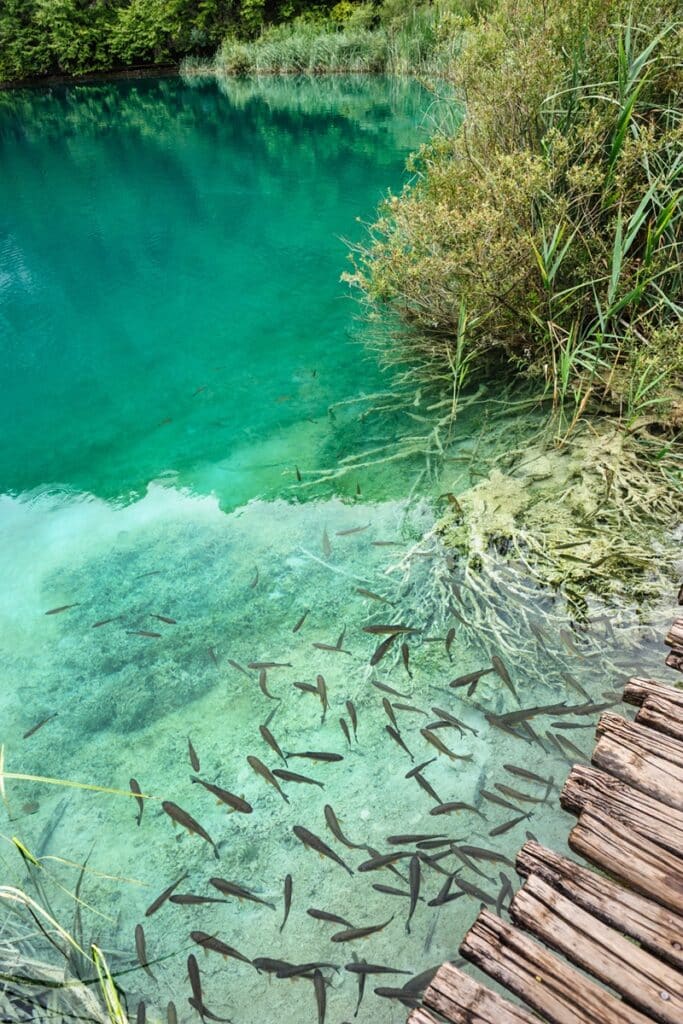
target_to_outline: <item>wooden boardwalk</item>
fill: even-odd
[[[600,717],[591,766],[574,765],[561,795],[562,806],[579,818],[568,839],[571,849],[598,868],[596,872],[535,842],[527,842],[517,856],[516,869],[525,881],[510,903],[511,925],[484,908],[460,945],[460,953],[532,1009],[515,1005],[447,963],[441,967],[424,994],[423,1005],[411,1011],[408,1024],[436,1024],[444,1019],[455,1024],[538,1024],[540,1018],[552,1024],[683,1024],[683,689],[635,677],[625,687],[624,700],[639,707],[634,723],[610,712]],[[683,618],[676,620],[665,640],[671,649],[665,664],[683,673]],[[677,600],[683,606],[683,586]]]

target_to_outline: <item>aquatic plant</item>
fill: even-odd
[[[571,0],[555,6],[503,1],[487,18],[470,29],[452,77],[468,108],[462,130],[437,136],[413,160],[416,181],[386,202],[366,244],[355,251],[356,272],[347,278],[373,303],[392,307],[409,327],[386,347],[387,364],[423,363],[438,387],[458,344],[458,325],[463,307],[469,316],[468,349],[479,368],[506,363],[522,378],[537,380],[554,413],[558,440],[568,437],[585,411],[602,409],[622,415],[632,427],[642,415],[660,420],[680,416],[683,345],[682,207],[681,28],[670,0],[632,5]]]

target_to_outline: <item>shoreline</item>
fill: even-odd
[[[172,77],[180,75],[180,63],[174,64],[134,65],[124,68],[90,72],[80,75],[58,74],[31,77],[5,82],[0,81],[0,91],[7,92],[19,89],[30,88],[50,87],[54,85],[69,85],[90,84],[102,81],[109,81],[133,78]]]

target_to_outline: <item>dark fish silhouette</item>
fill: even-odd
[[[237,950],[223,942],[216,937],[202,931],[193,931],[189,934],[192,940],[206,950],[210,950],[218,953],[225,958],[231,957],[249,964],[252,962]]]
[[[263,905],[275,910],[275,906],[273,903],[263,899],[239,884],[216,877],[211,877],[208,882],[225,895],[234,896],[241,900],[245,899]]]
[[[146,949],[146,945],[144,931],[141,924],[137,924],[135,928],[135,940],[136,952],[139,963],[145,971],[152,979],[156,980],[154,975],[149,966]]]
[[[188,736],[188,754],[190,762],[192,769],[196,772],[200,772],[200,762],[194,747],[192,743],[190,738]]]
[[[349,746],[351,746],[351,738],[349,729],[348,725],[343,717],[339,717],[339,722],[340,726]]]
[[[310,609],[306,609],[293,628],[292,632],[295,633],[299,631],[303,625],[309,613]]]
[[[313,980],[318,1016],[318,1024],[324,1024],[326,1008],[326,996],[325,983],[321,971],[316,968],[313,973]]]
[[[399,634],[393,633],[381,642],[372,655],[370,661],[370,665],[374,666],[379,663],[389,650]]]
[[[49,610],[44,613],[46,615],[53,615],[58,614],[75,607],[79,606],[80,602],[75,603],[56,607]]]
[[[254,756],[248,755],[247,761],[254,772],[258,774],[267,782],[275,788],[281,796],[285,802],[289,802],[289,798],[284,792],[273,774],[261,760]]]
[[[358,740],[357,739],[357,715],[355,707],[351,700],[346,700],[346,706],[352,726],[354,735],[354,739]]]
[[[229,901],[219,898],[187,893],[188,894],[174,894],[169,897],[169,901],[178,905],[186,905],[190,906],[207,904],[212,903],[225,903]]]
[[[249,678],[249,674],[239,663],[232,659],[228,659],[228,664],[232,667],[240,672]]]
[[[151,638],[161,638],[162,634],[157,632],[150,631],[144,630],[127,630],[127,635],[137,635],[142,637]]]
[[[324,783],[306,776],[283,769],[273,769],[273,774],[284,781],[288,782],[312,784],[324,789]]]
[[[26,739],[33,735],[47,723],[58,715],[58,712],[54,712],[45,717],[26,731],[23,735],[23,739]]]
[[[336,933],[331,936],[331,941],[336,942],[340,942],[353,941],[357,939],[364,938],[382,930],[393,920],[393,914],[389,919],[381,924],[357,928],[352,928]]]
[[[326,804],[324,808],[324,814],[326,822],[328,828],[339,842],[351,849],[365,849],[364,844],[356,844],[348,840],[342,832],[341,827],[334,811],[331,805]]]
[[[411,857],[409,868],[410,900],[409,913],[407,918],[405,927],[407,933],[410,933],[410,923],[416,907],[419,898],[421,877],[420,868],[420,859],[416,854]]]
[[[414,756],[405,743],[397,730],[388,725],[385,726],[385,730],[394,741],[398,745],[406,752],[412,761],[414,761]]]
[[[216,845],[206,830],[187,812],[171,801],[162,801],[162,808],[172,821],[180,825],[191,833],[198,835],[212,846],[216,858],[219,859],[220,855]]]
[[[284,905],[284,917],[279,929],[280,933],[284,928],[290,912],[293,887],[293,882],[291,874],[287,874],[284,881],[283,891]]]
[[[307,751],[303,752],[287,752],[287,758],[297,757],[310,759],[314,761],[331,762],[336,762],[344,760],[343,755],[328,752],[312,751]]]
[[[208,791],[217,797],[218,801],[226,804],[236,811],[243,813],[252,813],[253,809],[251,805],[245,800],[214,784],[209,783],[197,777],[191,777],[191,782],[200,784]]]
[[[352,869],[322,840],[303,826],[294,826],[293,831],[297,838],[306,846],[324,856],[326,856],[345,869],[350,875],[354,875]]]
[[[155,613],[150,613],[151,617],[153,617],[158,620],[166,624],[177,624],[177,620],[167,616]]]
[[[286,765],[287,760],[279,745],[270,731],[265,725],[260,725],[259,730],[261,735],[264,740],[271,748],[283,761]]]
[[[528,815],[523,813],[517,817],[507,822],[496,827],[489,832],[489,835],[493,837],[504,834],[522,821],[528,818]]]
[[[137,825],[140,825],[144,808],[144,800],[142,799],[140,786],[135,778],[130,778],[129,785],[130,791],[137,795],[135,798],[138,805],[138,813],[136,821]]]
[[[373,686],[380,690],[391,694],[397,696],[405,698],[409,697],[410,695],[397,690],[387,684],[383,683],[378,680],[371,679],[370,681]]]
[[[150,905],[145,912],[145,916],[148,917],[155,913],[166,900],[168,900],[173,892],[177,887],[187,876],[188,872],[186,871],[173,883],[162,892]]]
[[[309,908],[306,913],[313,918],[319,920],[332,923],[345,925],[349,928],[353,927],[350,921],[336,914],[313,908]]]

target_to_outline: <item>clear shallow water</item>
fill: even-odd
[[[479,908],[476,895],[429,907],[457,859],[422,865],[422,896],[407,934],[407,899],[372,887],[407,884],[388,871],[357,872],[369,853],[345,848],[326,828],[324,807],[331,804],[351,841],[385,852],[396,833],[442,833],[512,860],[527,830],[561,850],[570,824],[551,792],[547,803],[517,803],[532,816],[496,837],[488,833],[516,815],[481,798],[499,782],[541,799],[546,787],[521,781],[502,766],[517,763],[560,785],[577,750],[560,751],[547,736],[553,717],[532,720],[541,742],[492,728],[484,714],[561,701],[611,700],[624,672],[657,672],[668,606],[650,613],[651,628],[628,609],[594,609],[591,628],[572,634],[559,598],[531,589],[520,568],[506,568],[492,555],[479,577],[444,571],[429,492],[407,500],[416,467],[367,470],[348,495],[297,490],[294,469],[328,465],[382,428],[327,417],[328,404],[384,385],[356,344],[353,308],[336,280],[345,260],[338,236],[352,234],[387,185],[397,184],[426,102],[416,86],[336,80],[187,86],[171,79],[0,96],[3,189],[0,311],[5,387],[1,476],[0,719],[8,769],[126,788],[131,775],[152,796],[137,827],[134,804],[119,798],[8,781],[10,817],[0,828],[38,853],[90,864],[82,886],[84,937],[102,943],[116,971],[134,963],[134,927],[143,920],[156,979],[139,972],[123,976],[132,1018],[142,997],[150,1020],[163,1020],[172,999],[182,1022],[194,1020],[185,968],[192,929],[214,934],[247,956],[346,964],[355,955],[416,974],[456,954],[457,941]],[[212,953],[198,957],[208,1009],[242,1024],[317,1020],[311,981],[283,981]],[[216,895],[208,880],[217,875],[248,887],[278,909],[245,901],[194,907],[167,904],[148,919],[144,908],[185,870],[182,892]],[[440,755],[423,772],[441,799],[475,806],[434,817],[430,798],[405,772],[436,754],[419,731],[438,714],[431,707],[444,708],[476,732],[440,729],[437,734],[462,761]],[[283,784],[289,803],[254,773],[245,757],[285,767],[258,732],[270,715],[269,728],[285,752],[334,751],[345,759],[333,765],[292,757],[286,767],[324,784]],[[410,638],[409,676],[397,649],[370,668],[377,641],[363,626],[404,621],[422,631]],[[409,975],[371,977],[357,1021],[403,1022],[405,1007],[372,993]],[[352,1020],[358,988],[350,972],[328,970],[328,1021]],[[253,814],[230,814],[191,779],[187,736],[199,754],[201,777],[248,799]],[[493,653],[505,659],[517,696],[489,673],[472,694],[446,687],[451,678],[487,666]],[[359,926],[389,922],[362,942],[333,943],[338,927],[308,917],[311,906],[338,914]],[[172,800],[195,816],[218,845],[220,860],[203,840],[172,827],[159,799]],[[461,878],[496,896],[506,862],[478,861]],[[291,829],[297,824],[322,837],[354,870],[354,874],[302,847]],[[452,457],[476,450],[485,409],[460,419]],[[409,755],[388,736],[385,698],[420,710],[394,709]],[[358,741],[348,746],[339,724],[350,699],[358,712]],[[25,882],[18,855],[1,844],[4,881]],[[470,482],[452,463],[432,491],[461,490]],[[258,671],[233,667],[263,660],[290,664],[267,672],[268,697],[259,687]],[[78,870],[47,860],[44,869],[72,890]],[[319,699],[293,683],[313,683],[325,678],[330,706],[324,718]],[[283,879],[293,877],[292,915],[281,933]],[[50,881],[49,896],[69,924],[74,904]],[[591,750],[592,729],[565,733],[581,752]],[[513,442],[516,424],[503,421],[495,430]],[[56,711],[58,716],[24,740],[29,728]],[[313,646],[335,644],[344,629],[343,653]],[[375,688],[372,679],[401,692],[401,697]],[[385,596],[387,606],[357,590]],[[443,638],[456,628],[449,654]]]

